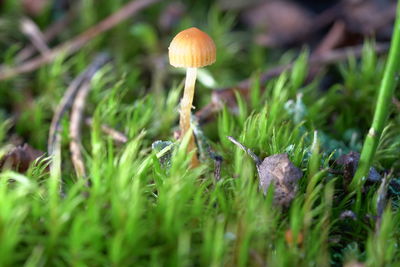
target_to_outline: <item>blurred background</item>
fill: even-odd
[[[201,70],[199,74],[199,89],[195,104],[199,108],[209,104],[211,91],[235,86],[241,81],[275,67],[291,63],[303,50],[313,56],[324,55],[337,49],[360,46],[365,42],[387,44],[390,39],[395,15],[396,1],[387,0],[297,1],[263,0],[169,1],[143,0],[139,1],[117,0],[0,0],[0,63],[0,71],[18,66],[27,67],[34,61],[50,54],[60,47],[70,47],[71,40],[82,38],[86,40],[68,53],[56,52],[53,59],[30,70],[8,78],[0,84],[0,116],[13,119],[13,126],[19,137],[38,148],[45,149],[47,131],[53,111],[71,80],[90,64],[97,52],[108,52],[113,59],[115,77],[123,77],[129,89],[126,101],[145,96],[151,89],[162,94],[183,78],[183,70],[170,67],[166,56],[169,43],[175,34],[186,28],[194,26],[206,32],[214,39],[217,46],[217,60],[215,64]],[[318,89],[326,90],[336,83],[342,81],[343,69],[331,68],[327,72],[326,65],[310,69],[308,82],[319,76]],[[349,121],[343,128],[355,123],[365,130],[372,107],[360,107],[367,110],[366,116]],[[121,9],[134,2],[139,3],[140,8],[125,18],[118,20]],[[382,67],[378,61],[371,72],[369,85],[375,86]],[[95,94],[90,103],[97,103],[103,96]],[[106,20],[113,14],[118,21]],[[345,86],[357,88],[357,83]],[[93,29],[101,31],[91,35]],[[366,92],[365,97],[374,97]],[[360,97],[357,103],[366,100]],[[323,77],[317,75],[324,72]]]

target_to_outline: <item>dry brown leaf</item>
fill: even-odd
[[[265,158],[261,164],[257,165],[257,168],[260,180],[260,186],[265,195],[268,190],[270,185],[273,184],[275,189],[274,196],[274,202],[282,206],[288,206],[291,202],[295,196],[297,191],[297,186],[298,180],[302,177],[302,173],[300,169],[295,166],[289,159],[287,154],[277,154]]]
[[[9,169],[17,171],[21,173],[27,171],[30,165],[36,160],[43,156],[45,154],[41,151],[37,150],[33,148],[27,144],[22,145],[24,146],[18,146],[13,148],[5,155],[0,159],[0,169]]]
[[[228,137],[228,139],[244,151],[255,161],[257,170],[259,177],[259,182],[260,188],[266,195],[271,184],[274,186],[274,203],[280,206],[288,207],[296,194],[298,181],[302,176],[302,171],[291,162],[287,154],[277,154],[266,157],[262,162],[251,150],[240,143],[232,137]]]

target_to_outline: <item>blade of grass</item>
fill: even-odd
[[[388,60],[380,87],[374,116],[372,124],[364,143],[361,154],[358,168],[351,184],[352,190],[360,191],[366,176],[369,171],[372,162],[385,124],[387,118],[389,114],[391,100],[393,96],[394,90],[399,78],[400,60],[400,1],[397,10],[397,16],[393,32],[393,36],[388,58]]]

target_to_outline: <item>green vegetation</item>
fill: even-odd
[[[97,53],[106,51],[113,59],[93,77],[85,114],[93,118],[92,126],[83,126],[83,155],[90,187],[75,175],[69,150],[69,115],[63,117],[61,155],[55,157],[50,171],[48,161],[38,160],[23,174],[4,169],[0,174],[0,266],[256,266],[265,263],[269,266],[336,266],[353,261],[365,262],[369,266],[398,266],[400,262],[400,190],[390,183],[388,195],[390,199],[382,215],[380,227],[376,227],[377,204],[379,183],[370,183],[363,188],[356,218],[343,217],[342,213],[355,208],[357,198],[348,192],[349,183],[341,175],[331,171],[334,160],[351,151],[361,151],[363,141],[371,123],[386,58],[376,56],[373,41],[366,41],[360,60],[352,57],[331,67],[336,80],[327,90],[319,90],[324,73],[305,85],[308,68],[308,53],[292,49],[282,54],[246,41],[247,33],[234,28],[235,16],[212,7],[208,11],[197,2],[196,12],[187,15],[170,31],[159,31],[157,21],[164,4],[156,5],[93,40],[80,51],[69,57],[60,56],[53,62],[30,74],[25,74],[0,83],[0,156],[5,154],[13,133],[38,150],[46,151],[49,128],[54,111],[70,82],[90,64]],[[211,159],[194,169],[189,169],[190,159],[186,153],[188,138],[174,147],[170,169],[163,168],[151,146],[155,140],[173,140],[173,133],[178,127],[178,108],[183,86],[184,71],[164,65],[161,69],[154,67],[155,57],[166,60],[168,43],[176,32],[194,25],[208,33],[216,43],[218,57],[215,64],[199,71],[194,104],[198,110],[209,102],[212,89],[235,85],[240,80],[253,76],[249,101],[237,94],[238,107],[236,114],[226,107],[216,115],[216,119],[202,126],[214,150],[223,157],[220,181],[214,179],[214,165]],[[228,140],[227,135],[232,136],[255,152],[260,158],[279,153],[288,153],[290,160],[304,172],[296,196],[289,209],[274,205],[271,191],[265,196],[259,191],[257,172],[253,160]],[[400,181],[400,112],[392,105],[387,105],[390,115],[371,164],[382,174],[391,170],[390,181]],[[126,0],[86,0],[78,10],[79,16],[59,38],[65,40],[86,29],[119,8]],[[3,9],[15,19],[7,20],[15,26],[0,34],[10,37],[1,39],[0,61],[11,63],[25,37],[16,34],[16,19],[22,12],[13,0],[6,0]],[[295,67],[262,85],[258,81],[259,73],[268,68],[288,63],[296,59]],[[120,145],[100,129],[104,123],[126,134],[130,141]],[[36,20],[43,28],[52,21],[50,10]],[[284,239],[289,229],[295,240],[302,235],[300,245]],[[398,89],[394,97],[400,97]]]
[[[355,187],[361,187],[363,183],[363,178],[367,175],[378,145],[390,109],[387,103],[391,101],[393,97],[393,92],[399,79],[400,59],[400,16],[399,14],[394,27],[391,48],[389,54],[388,60],[379,91],[373,122],[365,141],[360,159],[360,165],[354,178]],[[396,12],[400,13],[400,3]]]

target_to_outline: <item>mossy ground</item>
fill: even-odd
[[[215,6],[209,8],[199,2],[169,33],[158,30],[157,21],[164,4],[154,6],[92,41],[77,53],[67,58],[62,57],[32,73],[19,76],[0,83],[0,141],[4,149],[12,135],[17,135],[36,149],[46,150],[49,127],[54,110],[71,80],[87,67],[98,52],[108,52],[113,61],[95,75],[85,113],[95,119],[92,126],[83,128],[84,159],[91,182],[90,188],[77,178],[73,169],[68,148],[69,136],[69,115],[62,120],[62,152],[59,164],[49,173],[42,163],[23,174],[7,171],[0,172],[0,266],[216,266],[256,266],[261,262],[274,266],[317,266],[338,265],[353,260],[366,262],[368,266],[397,266],[400,262],[399,192],[390,187],[390,200],[384,212],[380,229],[376,230],[375,221],[378,184],[369,185],[363,193],[360,211],[356,219],[340,219],[341,213],[354,208],[354,198],[348,196],[341,176],[328,172],[337,157],[350,151],[359,151],[371,121],[385,58],[376,56],[371,41],[366,42],[362,57],[357,59],[350,57],[344,62],[336,64],[309,83],[304,83],[307,71],[306,51],[297,57],[299,50],[278,51],[264,48],[250,42],[249,34],[235,27],[235,14],[222,14]],[[201,71],[196,91],[195,105],[197,110],[208,103],[212,88],[231,86],[244,78],[253,77],[249,102],[239,96],[237,114],[226,108],[219,112],[215,120],[202,126],[214,149],[223,157],[221,180],[215,181],[212,159],[195,169],[188,168],[189,158],[183,146],[176,147],[169,171],[163,169],[150,146],[156,140],[173,140],[173,133],[177,126],[179,100],[182,90],[183,72],[166,65],[161,70],[153,67],[154,57],[166,57],[169,40],[180,30],[195,25],[214,37],[218,53],[217,63]],[[296,198],[288,209],[280,208],[273,204],[271,194],[265,196],[259,191],[255,163],[227,139],[228,135],[235,137],[261,157],[279,153],[288,153],[290,160],[304,172]],[[393,168],[393,179],[399,177],[400,127],[400,112],[394,106],[373,164],[381,174]],[[125,1],[83,0],[77,19],[56,41],[66,40],[118,9]],[[17,50],[27,40],[8,26],[2,35],[0,58],[5,62],[11,62]],[[256,82],[260,71],[292,61],[296,60],[296,67],[263,85]],[[99,128],[103,122],[124,133],[130,138],[124,146],[117,144]],[[21,11],[13,0],[6,1],[3,8],[9,23],[16,23]],[[301,244],[288,244],[284,234],[289,230],[304,237]],[[54,18],[54,12],[50,10],[35,20],[44,29]],[[333,75],[334,83],[322,91],[321,84],[327,75]],[[158,80],[160,72],[165,72],[164,80]],[[60,183],[65,193],[64,197],[59,194]]]

